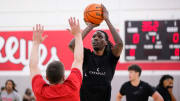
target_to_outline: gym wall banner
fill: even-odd
[[[32,47],[32,31],[2,31],[4,32],[0,32],[0,71],[29,71],[28,67],[29,63],[30,52]],[[48,35],[48,37],[40,46],[40,56],[39,60],[40,60],[39,64],[39,68],[43,71],[45,72],[46,67],[50,62],[54,60],[58,60],[62,61],[64,65],[66,70],[70,70],[71,69],[71,65],[73,61],[73,54],[68,47],[69,42],[70,42],[73,37],[68,31],[64,30],[55,30],[51,31],[46,31],[43,33]],[[128,66],[132,64],[137,64],[141,66],[143,70],[180,70],[180,63],[179,61],[175,62],[168,61],[162,62],[164,61],[156,62],[152,62],[131,61],[127,61],[123,62],[119,61],[117,65],[116,70],[127,70]],[[84,40],[84,47],[89,48],[92,50],[91,41],[92,33],[96,32],[94,30],[90,32],[90,33]],[[111,42],[114,44],[114,42],[109,30],[105,30],[103,31],[107,32],[110,37]],[[124,48],[125,50],[125,45]]]

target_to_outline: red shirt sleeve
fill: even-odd
[[[37,94],[37,93],[40,94],[40,92],[41,92],[43,87],[46,85],[48,85],[44,80],[42,76],[40,75],[35,75],[32,80],[32,88],[34,93]]]
[[[82,81],[82,75],[79,69],[75,68],[74,67],[71,71],[71,72],[69,76],[65,81],[64,84],[69,86],[70,87],[75,90],[78,90],[79,91],[81,87]]]

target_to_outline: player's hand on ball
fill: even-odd
[[[100,25],[89,23],[91,22],[85,22],[88,27],[93,28],[98,26]]]
[[[41,24],[36,24],[36,27],[33,27],[33,42],[37,43],[38,44],[39,44],[47,38],[47,35],[43,36],[42,35],[44,31],[44,26],[40,25]]]
[[[103,16],[104,20],[110,19],[109,18],[109,13],[106,8],[103,4],[101,4],[103,11]]]
[[[80,25],[79,24],[79,20],[77,18],[77,21],[75,17],[71,18],[73,17],[69,18],[69,24],[71,29],[66,29],[75,36],[79,34],[81,34]]]

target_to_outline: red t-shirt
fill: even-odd
[[[38,101],[80,101],[80,89],[82,81],[82,76],[80,70],[76,69],[78,68],[73,68],[71,71],[71,73],[67,79],[65,80],[63,84],[50,85],[46,83],[41,75],[37,75],[33,77],[32,82],[32,88],[37,100]]]

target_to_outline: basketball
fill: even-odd
[[[101,5],[102,4],[92,4],[88,5],[85,9],[84,14],[84,20],[85,22],[89,22],[95,24],[100,24],[103,20],[103,11]]]

